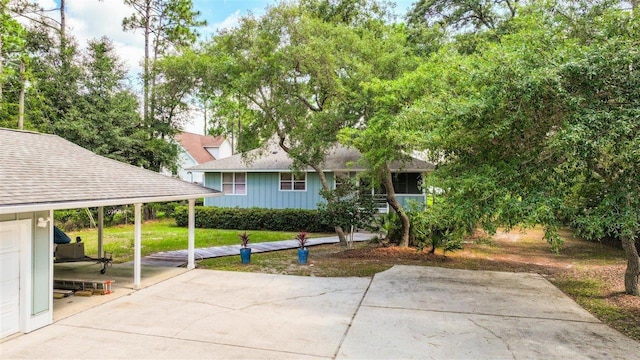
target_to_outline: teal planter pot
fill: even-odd
[[[308,255],[309,253],[309,249],[305,248],[299,248],[298,251],[298,258],[299,264],[307,264]]]
[[[251,253],[251,248],[240,248],[240,252],[241,260],[242,264],[248,264],[250,263]]]

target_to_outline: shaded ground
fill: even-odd
[[[297,265],[296,250],[253,255],[251,265],[240,265],[238,257],[231,257],[206,260],[197,265],[202,268],[311,276],[369,276],[388,269],[395,265],[410,265],[433,266],[460,269],[505,271],[510,272],[529,272],[541,274],[599,319],[636,340],[640,340],[640,298],[624,294],[623,276],[626,265],[622,250],[607,245],[576,239],[567,232],[563,234],[566,241],[559,255],[553,254],[548,244],[542,240],[542,230],[530,229],[526,233],[516,230],[491,237],[479,233],[467,240],[464,250],[443,255],[440,251],[434,255],[411,248],[401,248],[370,243],[357,245],[355,249],[345,249],[337,245],[323,245],[311,249],[308,265]]]

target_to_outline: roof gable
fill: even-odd
[[[183,132],[175,135],[175,138],[190,156],[199,164],[214,160],[216,158],[205,148],[219,148],[225,140],[225,138],[221,136],[214,137],[212,136],[206,136],[187,132]]]
[[[67,208],[72,208],[74,204],[81,207],[108,201],[114,205],[132,203],[132,199],[141,202],[163,201],[162,198],[190,198],[216,196],[217,191],[104,157],[94,153],[57,136],[37,133],[0,128],[0,213],[9,211],[11,207],[28,205],[47,204],[55,208],[65,208],[53,205],[65,203]]]

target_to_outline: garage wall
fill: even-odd
[[[29,276],[30,284],[29,308],[30,318],[26,320],[25,327],[23,331],[27,332],[40,327],[50,324],[53,318],[53,306],[52,291],[53,271],[52,248],[52,239],[51,234],[53,225],[49,222],[46,227],[42,228],[36,226],[38,218],[53,218],[52,212],[46,211],[37,212],[10,214],[4,214],[0,215],[0,221],[27,220],[31,220],[31,237],[30,246],[31,254],[30,258],[31,266],[31,270],[30,274],[20,274]]]

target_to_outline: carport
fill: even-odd
[[[141,264],[142,204],[149,203],[187,200],[189,205],[188,255],[187,269],[194,269],[195,225],[194,205],[196,199],[222,195],[217,191],[97,155],[57,136],[0,128],[0,275],[0,338],[19,332],[28,332],[51,323],[53,308],[53,211],[62,209],[95,208],[101,209],[106,206],[134,204],[134,288],[140,288]]]

